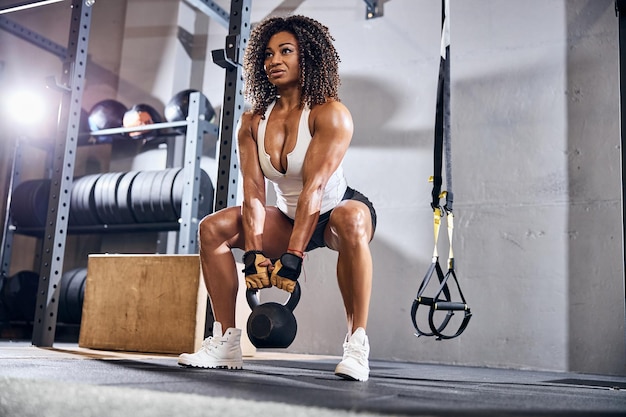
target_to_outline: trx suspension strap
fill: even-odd
[[[450,127],[450,75],[449,0],[442,0],[442,33],[441,54],[438,83],[434,143],[434,174],[432,178],[433,185],[431,206],[433,210],[434,246],[432,262],[422,281],[412,305],[411,318],[416,331],[416,336],[435,336],[437,340],[457,338],[465,329],[472,315],[458,282],[454,268],[454,259],[452,246],[453,234],[453,215],[452,208],[453,202],[451,160]],[[440,227],[442,219],[446,219],[449,243],[448,270],[445,275],[440,265],[437,247]],[[453,316],[455,311],[464,311],[464,317],[456,332],[451,334],[443,332]],[[428,308],[428,331],[419,327],[417,316],[418,309],[422,305]],[[426,297],[424,294],[434,273],[437,277],[439,283],[434,297]],[[453,301],[451,288],[448,282],[452,278],[461,301]],[[446,191],[441,190],[443,182],[442,174],[444,155],[446,164]],[[446,315],[435,324],[435,312],[442,312]],[[440,204],[445,197],[445,206]]]

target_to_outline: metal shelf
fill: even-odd
[[[107,224],[83,226],[68,226],[68,234],[110,234],[134,232],[170,231],[178,231],[180,227],[180,222],[168,222],[166,223],[145,223],[117,224],[107,225]],[[45,228],[15,227],[14,229],[15,233],[34,237],[41,238],[45,232]]]
[[[176,223],[84,226],[77,227],[68,225],[71,188],[74,175],[75,157],[78,143],[82,96],[84,85],[92,7],[93,1],[71,0],[71,22],[67,49],[4,17],[0,18],[0,28],[36,45],[60,58],[63,62],[62,80],[54,85],[62,96],[55,142],[51,149],[51,187],[45,228],[17,228],[10,225],[10,194],[19,182],[19,174],[16,169],[23,157],[17,145],[6,210],[7,212],[0,257],[2,274],[8,273],[14,233],[36,236],[41,239],[41,256],[40,277],[33,330],[33,345],[49,347],[53,345],[57,321],[57,314],[66,238],[71,233],[120,233],[126,231],[159,231],[179,230],[177,253],[188,254],[197,252],[198,206],[199,174],[203,137],[205,133],[219,134],[219,166],[214,203],[214,211],[235,203],[238,174],[235,142],[236,124],[243,111],[244,105],[242,90],[242,52],[249,36],[251,0],[233,0],[231,4],[230,19],[226,20],[226,13],[210,0],[187,0],[190,4],[229,28],[225,52],[230,60],[226,68],[224,101],[220,128],[201,119],[205,104],[199,92],[190,95],[189,116],[186,121],[158,124],[132,129],[111,129],[100,131],[97,135],[187,126],[182,170],[185,181],[182,199],[180,221]]]

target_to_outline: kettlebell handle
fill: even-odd
[[[299,302],[301,295],[301,291],[300,286],[298,281],[296,281],[294,292],[290,293],[289,297],[283,305],[290,311],[293,311]],[[246,299],[250,308],[254,310],[260,303],[258,295],[258,289],[246,289]]]

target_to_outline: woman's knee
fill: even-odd
[[[369,242],[371,234],[371,230],[372,226],[369,211],[364,204],[356,201],[347,201],[333,209],[331,214],[330,221],[331,228],[334,234],[342,241],[357,243],[358,242]]]
[[[230,209],[224,209],[224,210],[207,215],[199,222],[198,231],[200,242],[205,245],[212,242],[212,243],[221,244],[234,238],[239,233],[240,225],[239,217],[233,213],[229,213]]]

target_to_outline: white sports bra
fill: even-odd
[[[260,121],[257,134],[257,143],[260,166],[265,177],[273,183],[277,198],[276,206],[289,217],[294,219],[297,203],[303,187],[302,174],[302,168],[305,156],[312,138],[308,124],[311,109],[307,106],[303,109],[299,122],[297,140],[294,150],[287,155],[287,169],[284,174],[275,169],[271,163],[270,156],[265,150],[265,133],[268,120],[276,102],[272,102],[266,110],[264,119]],[[320,213],[324,213],[334,208],[342,199],[347,188],[347,183],[343,172],[342,161],[335,172],[330,177],[325,188]]]

